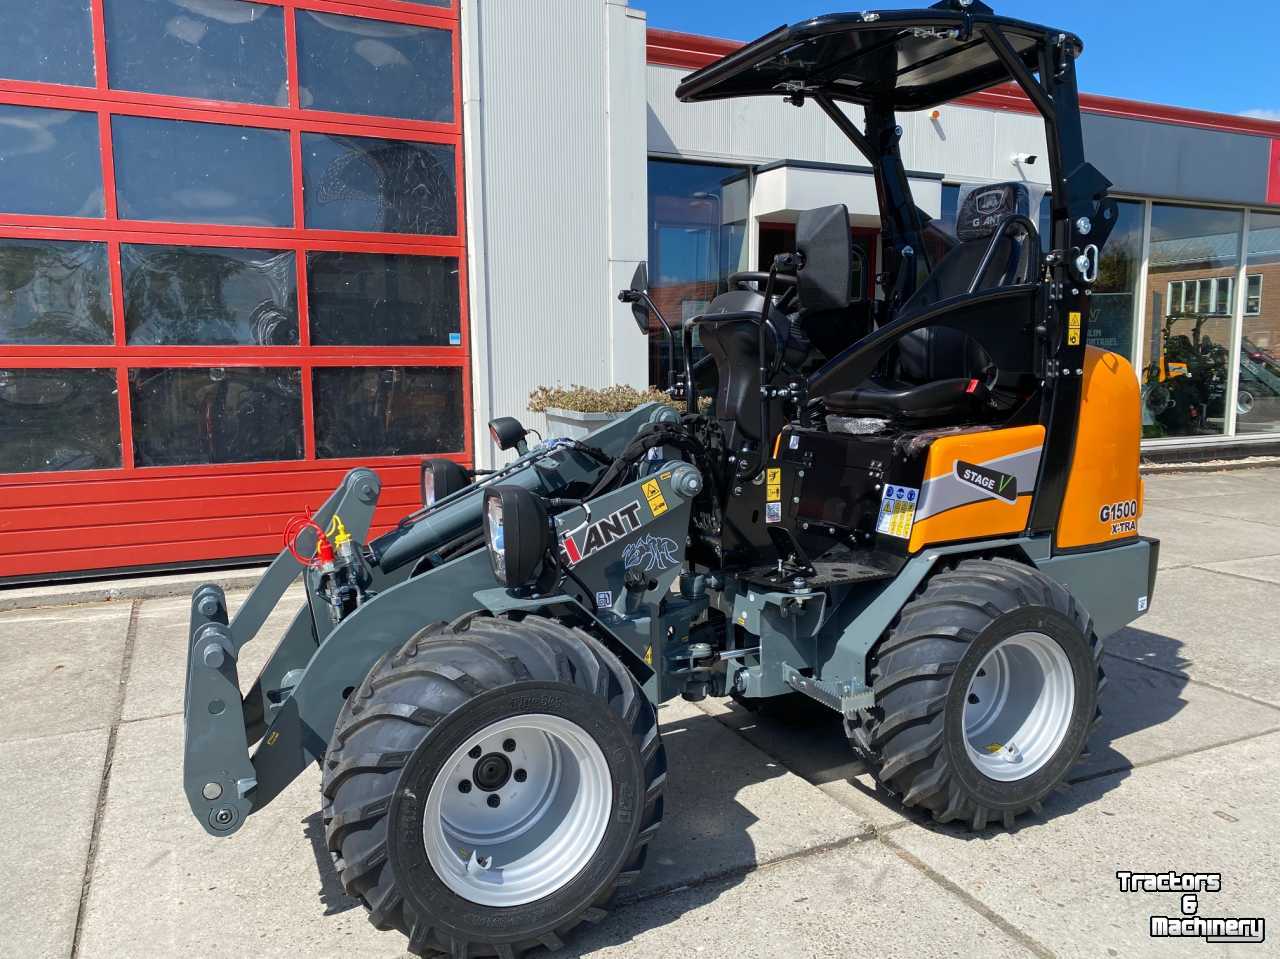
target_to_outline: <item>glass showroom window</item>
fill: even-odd
[[[703,312],[712,299],[727,287],[727,276],[744,268],[746,225],[733,211],[727,192],[728,184],[743,173],[739,167],[654,160],[649,161],[649,266],[650,288],[655,303],[676,330],[682,321]],[[672,360],[664,336],[650,336],[650,383],[665,384]],[[660,334],[657,320],[651,320],[651,333]]]
[[[1133,359],[1133,332],[1136,321],[1136,291],[1141,270],[1142,240],[1144,225],[1144,204],[1121,200],[1118,204],[1118,220],[1105,247],[1091,301],[1088,336],[1089,344]]]
[[[1247,263],[1248,275],[1242,331],[1236,400],[1236,434],[1280,433],[1280,299],[1271,294],[1280,278],[1280,214],[1255,213],[1251,213]]]
[[[1145,367],[1142,373],[1144,434],[1150,438],[1224,434],[1226,425],[1229,364],[1235,328],[1232,279],[1238,269],[1243,219],[1243,211],[1156,204],[1152,205],[1148,293],[1143,330]]]

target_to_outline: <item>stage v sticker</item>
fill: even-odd
[[[1012,503],[1017,501],[1018,495],[1017,477],[982,466],[958,460],[954,468],[955,475],[961,482],[974,487],[991,497]]]
[[[919,499],[919,490],[915,488],[885,485],[877,526],[878,533],[909,540]]]

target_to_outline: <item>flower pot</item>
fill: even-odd
[[[557,408],[550,408],[545,411],[549,438],[582,439],[598,428],[625,414],[606,412],[581,412]]]

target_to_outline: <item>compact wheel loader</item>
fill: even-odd
[[[873,168],[880,210],[882,270],[871,298],[852,283],[866,268],[851,242],[848,210],[838,205],[801,214],[794,247],[757,273],[738,273],[702,314],[673,329],[648,296],[643,269],[622,297],[646,331],[652,316],[685,350],[671,404],[640,407],[580,441],[552,440],[530,448],[516,419],[494,420],[492,438],[519,458],[487,475],[439,459],[423,463],[424,505],[384,536],[364,543],[380,490],[375,472],[355,469],[317,512],[291,528],[287,545],[233,619],[216,585],[193,594],[186,686],[185,790],[196,818],[213,835],[231,835],[313,762],[321,767],[324,832],[341,882],[379,928],[402,930],[413,953],[512,957],[539,945],[554,949],[580,921],[600,921],[616,888],[636,878],[663,815],[666,762],[655,707],[669,698],[731,697],[748,708],[803,695],[831,709],[886,794],[943,822],[1010,828],[1063,784],[1099,718],[1102,640],[1149,608],[1159,543],[1140,535],[1140,385],[1125,358],[1088,346],[1090,297],[1117,208],[1106,180],[1083,156],[1073,34],[999,17],[977,0],[946,0],[926,10],[829,15],[777,30],[683,80],[677,96],[688,102],[760,95],[823,111]],[[1041,236],[1031,190],[1022,182],[980,184],[962,193],[954,238],[943,236],[913,200],[895,118],[1013,80],[1044,119],[1051,192],[1049,234]],[[307,598],[253,686],[242,696],[236,661],[291,582],[302,574]]]

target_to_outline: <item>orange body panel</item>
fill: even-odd
[[[1044,426],[1030,426],[952,434],[936,438],[930,446],[920,501],[908,546],[912,553],[932,544],[958,540],[987,538],[1021,532],[1026,526],[1045,436]],[[965,478],[971,465],[979,468],[994,481],[989,490]]]
[[[1141,432],[1140,389],[1132,367],[1123,357],[1089,346],[1085,352],[1084,375],[1074,457],[1056,533],[1056,546],[1066,549],[1097,545],[1137,537],[1143,490],[1139,470]]]

